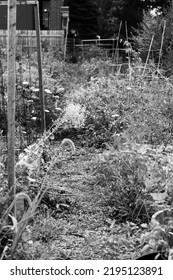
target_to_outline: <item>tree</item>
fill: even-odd
[[[98,33],[98,6],[96,2],[97,1],[89,0],[65,0],[65,5],[69,6],[70,12],[70,19],[69,30],[75,30],[76,34],[78,35],[80,39],[85,39],[96,38],[96,37]]]
[[[122,6],[122,2],[124,1],[106,0],[100,0],[98,4],[99,8],[99,15],[98,19],[99,25],[99,36],[100,34],[102,38],[108,38],[114,36],[114,33],[116,33],[118,29],[119,23],[120,21],[117,15],[113,15],[112,12],[114,10],[120,5]]]
[[[128,33],[132,32],[132,29],[137,27],[140,22],[142,21],[143,13],[143,1],[139,0],[104,0],[106,1],[101,0],[99,5],[100,11],[100,16],[99,20],[100,26],[100,32],[102,37],[113,37],[117,35],[119,29],[120,23],[120,22],[124,23],[122,24],[121,33],[121,37],[126,37],[126,33],[125,22],[127,23],[128,31]],[[141,2],[141,5],[138,4]]]
[[[162,69],[166,70],[166,74],[168,75],[173,73],[173,51],[172,53],[173,47],[173,28],[172,30],[173,22],[173,0],[170,8],[162,14],[159,14],[156,16],[151,15],[150,13],[144,14],[144,18],[142,23],[141,23],[140,27],[137,31],[137,36],[134,37],[134,42],[137,48],[141,54],[141,58],[145,61],[148,54],[149,47],[154,34],[154,37],[151,48],[150,54],[150,58],[152,58],[156,64],[158,62],[160,57],[161,59]]]
[[[125,22],[127,23],[128,33],[130,37],[135,31],[139,26],[143,19],[144,10],[145,12],[154,8],[161,12],[166,11],[170,6],[172,0],[114,0],[98,0],[98,3],[100,11],[99,24],[100,22],[100,33],[102,37],[108,37],[117,36],[120,23],[122,21],[121,36],[122,37],[126,38]]]
[[[128,31],[128,35],[129,37],[135,34],[137,28],[138,29],[143,19],[144,12],[156,8],[159,12],[166,13],[166,12],[170,6],[172,0],[66,0],[64,5],[68,5],[70,9],[70,23],[69,30],[75,30],[80,39],[85,39],[96,38],[97,34],[104,38],[116,37],[118,33],[120,22],[122,22],[121,34],[121,38],[126,39],[127,35],[125,25],[125,21]]]
[[[159,10],[161,12],[162,12],[168,9],[169,8],[170,8],[172,0],[144,0],[143,3],[144,1],[144,6],[145,10],[150,9],[148,8],[153,8],[151,9],[155,8]]]

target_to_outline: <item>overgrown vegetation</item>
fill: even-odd
[[[50,117],[49,130],[33,144],[25,148],[22,154],[16,155],[16,188],[12,195],[7,188],[7,175],[5,138],[1,132],[0,139],[1,154],[0,159],[0,178],[2,182],[0,190],[0,249],[1,259],[19,259],[44,258],[67,259],[83,258],[118,259],[137,258],[142,252],[165,250],[168,257],[172,243],[169,238],[172,234],[172,215],[168,211],[164,212],[165,219],[170,221],[167,225],[157,217],[157,227],[149,224],[154,214],[165,209],[171,209],[173,202],[172,174],[173,168],[173,149],[172,136],[173,132],[172,113],[173,107],[172,86],[172,77],[165,77],[154,62],[147,60],[143,63],[138,53],[133,50],[130,44],[126,42],[126,49],[127,63],[117,64],[109,58],[91,57],[84,61],[73,65],[55,59],[53,52],[44,54],[43,65],[44,69],[46,94],[48,109],[56,115],[55,121]],[[23,79],[27,81],[28,73],[36,89],[38,80],[35,62],[35,54],[33,53],[30,72],[25,65],[29,61],[24,57]],[[28,90],[31,101],[39,92]],[[66,242],[70,242],[71,251],[66,248]],[[81,249],[87,246],[85,254]],[[75,250],[73,241],[79,250]],[[57,243],[61,249],[57,251]],[[95,236],[95,243],[91,237]],[[27,203],[22,204],[24,199]],[[37,114],[33,116],[38,118]]]

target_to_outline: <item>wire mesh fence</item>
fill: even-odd
[[[38,102],[38,97],[34,97],[33,92],[32,95],[28,96],[30,98],[26,98],[25,94],[26,92],[25,88],[17,88],[16,93],[16,114],[15,118],[16,132],[16,148],[17,150],[21,150],[27,146],[35,141],[41,134],[41,123],[40,110],[40,106]],[[2,135],[6,137],[8,132],[7,123],[8,116],[7,113],[7,99],[1,93],[0,98],[1,98],[0,105],[0,120],[1,118],[0,127],[1,132],[2,130]]]
[[[38,82],[33,82],[31,78],[30,67],[26,65],[27,59],[23,64],[21,59],[22,53],[16,62],[16,83],[15,106],[15,124],[16,140],[15,142],[16,150],[22,151],[24,148],[33,143],[40,137],[42,133],[41,128],[41,114],[40,95],[38,86]],[[0,132],[7,146],[8,122],[8,114],[7,107],[8,103],[7,88],[7,65],[6,56],[1,51],[0,56],[1,60],[0,61]],[[47,127],[48,128],[56,117],[51,109],[51,108],[55,107],[55,100],[54,96],[51,92],[46,95],[45,93],[45,103],[46,107],[45,111],[46,115]],[[34,69],[34,75],[38,76],[38,72],[36,66]],[[38,77],[34,78],[38,81]],[[28,77],[25,76],[28,75]]]

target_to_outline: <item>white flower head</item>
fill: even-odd
[[[64,121],[69,123],[76,128],[80,128],[81,127],[84,125],[85,117],[85,108],[83,107],[78,103],[74,104],[75,103],[69,103],[65,109],[64,116],[64,118],[63,116]]]

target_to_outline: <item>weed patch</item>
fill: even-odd
[[[165,203],[172,205],[173,200],[172,199],[172,156],[165,147],[155,148],[150,145],[138,145],[124,144],[124,149],[122,146],[120,150],[113,149],[109,151],[106,151],[101,154],[95,167],[96,185],[99,186],[102,193],[103,201],[107,208],[107,214],[111,217],[121,222],[128,221],[132,221],[138,223],[148,223],[155,212],[165,206]]]

